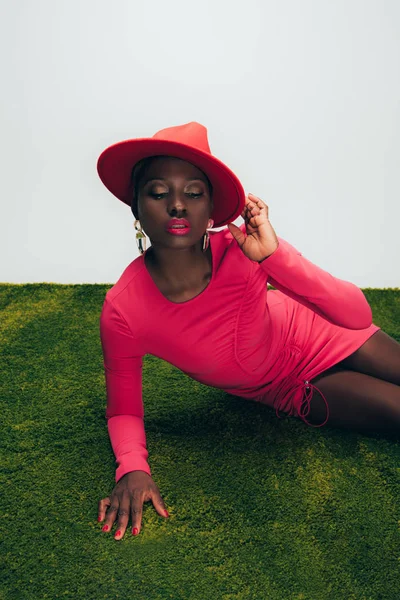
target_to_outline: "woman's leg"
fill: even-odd
[[[378,330],[356,351],[348,357],[341,361],[338,366],[379,378],[400,386],[400,343],[383,331]]]
[[[378,330],[356,351],[348,357],[310,381],[319,388],[328,402],[331,416],[326,424],[365,432],[376,432],[392,434],[400,439],[400,344],[382,330]],[[313,389],[310,411],[307,419],[315,425],[324,421],[326,413],[326,406],[317,390]]]
[[[356,431],[362,433],[379,433],[400,439],[400,386],[370,375],[350,370],[345,370],[339,367],[322,373],[311,381],[324,395],[329,406],[329,418],[326,425]],[[326,406],[320,393],[314,387],[310,407],[310,411],[306,418],[311,424],[320,424],[326,419]]]

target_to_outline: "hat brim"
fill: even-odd
[[[148,138],[136,138],[113,144],[102,152],[97,163],[97,169],[100,179],[110,192],[120,200],[129,206],[131,205],[131,175],[134,165],[143,158],[156,155],[166,155],[176,157],[190,162],[202,170],[208,177],[213,187],[213,211],[211,217],[214,221],[214,227],[220,227],[235,220],[242,212],[245,205],[245,192],[239,179],[223,162],[208,153],[178,142]]]

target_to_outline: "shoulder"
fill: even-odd
[[[109,325],[124,322],[129,327],[136,337],[139,333],[141,328],[139,325],[143,322],[142,318],[146,303],[146,296],[144,272],[145,266],[142,254],[129,264],[124,270],[116,282],[106,293],[102,310],[101,319]]]
[[[123,306],[128,299],[133,290],[138,290],[143,276],[143,271],[145,267],[143,257],[141,254],[140,256],[136,258],[125,268],[120,276],[113,286],[106,292],[106,299],[108,300],[117,306]]]

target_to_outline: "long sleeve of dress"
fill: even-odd
[[[350,329],[361,329],[368,328],[372,323],[372,311],[361,289],[352,283],[335,277],[314,264],[303,256],[298,250],[282,238],[278,237],[279,246],[269,257],[258,263],[260,267],[268,276],[267,282],[288,296],[312,310],[319,315],[333,324]]]
[[[135,339],[128,325],[110,300],[106,296],[100,318],[100,335],[103,353],[107,400],[106,417],[109,436],[117,464],[115,479],[117,483],[125,473],[136,470],[142,470],[151,475],[150,467],[147,461],[148,455],[144,425],[144,410],[142,396],[142,377],[143,355],[141,351],[139,341]]]

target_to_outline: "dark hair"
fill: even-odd
[[[136,219],[138,219],[138,190],[140,181],[145,171],[150,164],[157,156],[151,156],[143,159],[136,163],[133,168],[131,174],[130,184],[131,196],[131,208],[132,212]],[[212,205],[213,203],[212,195],[213,193],[213,187],[207,175],[203,172],[206,178],[208,187]],[[156,155],[159,156],[164,156],[162,155]]]

